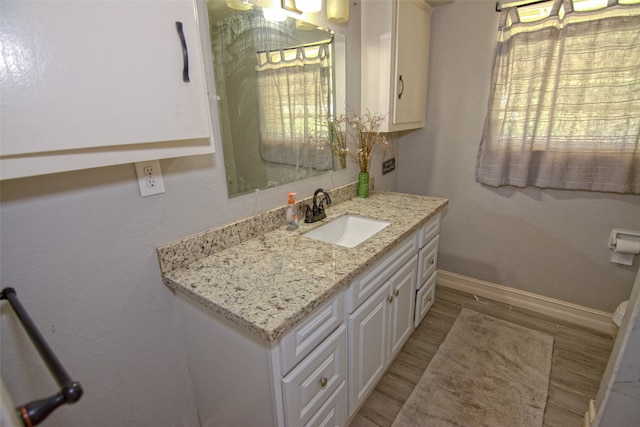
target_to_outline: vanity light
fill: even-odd
[[[248,3],[248,0],[226,0],[226,5],[230,8],[236,10],[248,10],[252,9],[252,5]]]
[[[286,21],[287,17],[286,13],[281,9],[280,9],[263,8],[263,15],[266,21],[277,22]]]
[[[295,0],[296,8],[303,12],[309,13],[313,12],[317,12],[321,10],[322,4],[322,0]]]
[[[349,0],[327,0],[327,17],[329,21],[337,23],[346,23],[349,18]]]
[[[281,7],[286,10],[293,12],[297,14],[302,14],[303,12],[297,8],[295,0],[281,0]]]
[[[329,21],[337,23],[346,23],[349,18],[349,4],[350,0],[327,0],[327,17]],[[299,14],[306,13],[311,13],[320,11],[322,7],[322,0],[281,0],[281,4],[283,9]]]

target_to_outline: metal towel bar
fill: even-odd
[[[501,12],[503,5],[503,3],[508,6],[530,6],[538,4],[543,3],[549,2],[551,0],[522,0],[520,1],[514,0],[511,1],[497,2],[495,8],[496,12]]]
[[[1,291],[0,300],[4,299],[8,300],[40,355],[58,384],[61,387],[59,392],[49,397],[30,402],[17,408],[18,414],[24,425],[28,427],[37,425],[42,421],[54,410],[63,403],[71,404],[77,402],[81,397],[83,393],[83,389],[79,383],[72,380],[58,359],[42,336],[26,311],[18,299],[15,289],[11,288],[5,288]]]

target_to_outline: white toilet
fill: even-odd
[[[620,327],[628,304],[628,301],[624,301],[618,306],[612,316],[612,319],[615,324],[619,327]]]

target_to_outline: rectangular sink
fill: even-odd
[[[305,237],[349,248],[353,248],[371,237],[389,225],[390,222],[372,219],[354,215],[343,215],[322,226],[308,232],[303,235]]]

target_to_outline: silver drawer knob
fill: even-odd
[[[328,378],[326,377],[324,377],[320,379],[320,383],[321,387],[325,387],[326,386],[328,382]]]

